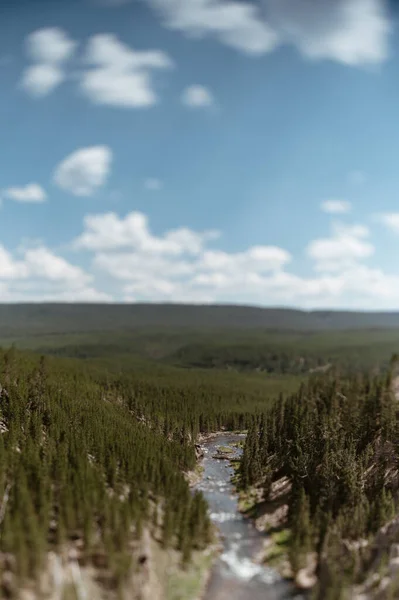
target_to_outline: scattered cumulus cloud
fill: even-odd
[[[351,208],[350,202],[343,200],[326,200],[321,203],[321,210],[327,213],[332,214],[342,214],[350,212]]]
[[[35,286],[33,290],[19,289],[13,289],[12,291],[4,292],[3,295],[6,301],[23,303],[27,302],[32,303],[54,302],[67,303],[108,303],[116,301],[111,294],[98,290],[91,286],[83,287],[74,289],[70,288],[49,286],[46,288]]]
[[[213,274],[218,271],[228,274],[239,269],[243,272],[249,272],[253,269],[256,273],[260,273],[279,270],[291,261],[291,255],[284,249],[274,246],[254,246],[243,252],[235,253],[228,253],[218,250],[209,250],[204,252],[196,266],[198,270],[209,274]]]
[[[164,26],[193,38],[213,37],[222,43],[250,56],[260,56],[284,45],[292,45],[308,60],[331,60],[354,67],[379,65],[389,57],[389,43],[392,30],[387,4],[384,0],[276,0],[264,0],[262,6],[250,1],[235,0],[146,0],[160,17]],[[80,90],[85,97],[95,104],[124,108],[143,108],[152,106],[158,102],[154,72],[169,70],[174,66],[172,59],[162,50],[135,51],[113,34],[105,33],[89,37],[83,60],[83,67],[78,77]],[[66,64],[75,54],[78,44],[62,29],[54,27],[36,30],[27,37],[25,46],[28,57],[33,64],[26,66],[20,81],[20,87],[35,98],[42,98],[58,87],[67,77]],[[190,106],[208,106],[213,103],[212,95],[204,86],[194,85],[183,93],[183,101]],[[359,186],[363,181],[363,174],[355,171],[353,183]]]
[[[112,160],[112,152],[108,146],[93,146],[79,149],[68,156],[56,167],[53,177],[54,182],[62,189],[75,195],[83,197],[92,195],[101,187],[105,184],[110,173]]]
[[[22,279],[26,280],[35,279],[42,279],[52,281],[66,282],[70,283],[74,282],[80,285],[86,284],[92,280],[92,276],[86,273],[79,267],[71,265],[63,258],[55,254],[49,249],[44,246],[40,246],[33,248],[26,248],[23,252],[22,258],[18,259],[14,258],[3,246],[0,246],[0,279]]]
[[[184,278],[181,285],[184,287],[189,279],[192,269],[190,260],[177,260],[176,256],[163,256],[159,254],[153,254],[146,252],[128,252],[124,251],[120,252],[111,252],[101,251],[95,253],[93,261],[94,267],[118,282],[133,283],[146,285],[149,283],[153,285],[160,281],[168,281],[172,286],[177,279]]]
[[[56,254],[50,249],[42,245],[35,247],[27,247],[19,249],[21,256],[17,258],[3,246],[0,244],[0,289],[3,301],[18,302],[69,301],[73,302],[80,301],[99,301],[106,302],[112,300],[112,296],[97,289],[93,286],[93,276],[85,272],[81,267],[71,264],[64,258]]]
[[[59,67],[52,65],[41,64],[28,67],[24,70],[20,83],[20,86],[33,97],[37,98],[41,98],[47,95],[51,92],[63,81],[64,77],[63,71]]]
[[[81,76],[80,87],[83,94],[91,101],[96,104],[129,108],[138,108],[151,106],[157,102],[157,95],[154,88],[152,78],[152,71],[169,69],[173,67],[173,62],[167,54],[159,50],[136,51],[124,44],[114,34],[100,34],[91,37],[87,45],[84,61],[87,68]]]
[[[26,203],[41,203],[47,200],[47,195],[44,189],[38,184],[34,183],[30,183],[25,186],[19,187],[10,187],[3,190],[2,195],[5,199],[6,198],[13,200],[17,202]]]
[[[224,44],[250,55],[260,55],[275,49],[279,42],[278,33],[263,19],[260,8],[251,3],[240,2],[233,0],[187,0],[183,3],[178,0],[148,0],[149,4],[160,14],[164,24],[167,28],[183,32],[191,38],[199,38],[207,36],[213,36]]]
[[[308,256],[315,261],[315,266],[316,270],[326,272],[335,271],[339,271],[352,266],[360,260],[370,257],[374,254],[374,246],[368,241],[369,233],[368,228],[362,225],[357,225],[347,226],[340,224],[334,224],[332,233],[329,237],[316,239],[309,243],[307,250]]]
[[[267,244],[250,246],[237,252],[230,252],[213,247],[220,234],[216,231],[198,231],[185,227],[179,227],[157,235],[151,233],[147,217],[141,213],[134,212],[122,217],[114,213],[102,213],[85,217],[82,234],[74,242],[75,251],[85,251],[90,253],[91,268],[88,272],[78,265],[70,262],[46,246],[39,240],[34,246],[24,243],[15,255],[0,245],[0,290],[4,301],[79,301],[106,302],[114,300],[126,302],[143,301],[162,301],[202,303],[225,302],[271,305],[295,305],[305,308],[323,307],[328,308],[391,308],[399,302],[399,277],[367,264],[374,251],[369,230],[362,224],[343,225],[335,222],[329,236],[311,241],[304,250],[313,270],[311,275],[299,275],[292,272],[293,258],[286,249]],[[104,293],[96,284],[97,278],[103,282],[112,293]]]
[[[212,94],[209,89],[201,85],[191,85],[184,90],[181,97],[182,103],[187,106],[191,108],[198,108],[209,107],[213,105],[214,99]]]
[[[62,29],[56,27],[37,30],[29,35],[26,40],[26,49],[29,57],[33,62],[48,64],[59,64],[64,62],[72,57],[77,47],[77,43],[71,39]]]
[[[389,50],[388,45],[392,26],[389,18],[387,5],[384,0],[319,0],[266,0],[265,7],[266,18],[279,33],[282,42],[294,45],[304,57],[313,60],[330,59],[350,66],[375,65],[383,62],[388,58]]]
[[[16,261],[4,246],[0,244],[0,280],[7,279],[11,280],[20,278],[24,276],[26,272],[26,270],[22,262]]]
[[[211,36],[220,42],[246,54],[255,56],[270,52],[285,44],[293,45],[306,58],[312,60],[328,59],[352,66],[379,64],[387,59],[389,51],[388,44],[392,28],[388,15],[388,9],[384,0],[295,0],[264,0],[261,7],[257,3],[232,0],[187,0],[183,3],[179,0],[146,0],[161,17],[165,27],[182,32],[192,38]]]
[[[154,77],[155,71],[166,71],[174,67],[173,61],[165,52],[156,49],[144,50],[135,50],[121,41],[113,33],[96,34],[88,39],[84,53],[81,57],[81,68],[77,74],[78,85],[82,95],[94,104],[123,108],[142,108],[149,107],[157,103],[158,99]],[[71,39],[66,32],[58,28],[49,28],[36,31],[27,37],[25,45],[27,54],[32,63],[25,68],[21,76],[20,87],[33,97],[40,98],[45,97],[60,85],[68,77],[67,64],[76,52],[77,42]]]
[[[382,223],[389,229],[395,233],[399,234],[399,213],[397,212],[390,212],[392,213],[387,213],[379,215],[378,216],[378,220]]]
[[[130,248],[146,254],[165,254],[178,256],[184,253],[193,254],[198,254],[201,250],[205,241],[219,237],[218,231],[207,231],[198,233],[186,228],[180,228],[170,231],[159,237],[155,236],[150,232],[146,215],[139,212],[132,212],[121,218],[116,214],[112,212],[86,216],[84,220],[84,231],[74,242],[75,248],[100,251]]]
[[[148,178],[144,181],[144,185],[145,189],[152,191],[157,191],[161,190],[163,186],[163,182],[160,180],[156,178]]]
[[[66,76],[64,65],[74,54],[77,46],[77,43],[71,39],[61,28],[44,28],[36,31],[27,36],[25,43],[26,51],[28,56],[34,64],[26,67],[22,74],[19,86],[32,96],[37,98],[41,98],[47,95],[51,92],[63,82]]]
[[[71,283],[77,282],[81,285],[87,284],[92,280],[92,276],[85,273],[80,267],[72,265],[63,258],[56,255],[46,247],[39,247],[26,250],[24,257],[24,264],[29,276],[33,277],[42,278],[51,281],[59,281]]]
[[[207,235],[187,228],[181,228],[156,236],[150,233],[147,218],[140,213],[131,213],[123,219],[112,213],[93,215],[85,219],[84,230],[74,247],[91,251],[93,271],[108,279],[119,289],[118,296],[124,302],[143,301],[162,301],[204,303],[219,302],[258,303],[264,305],[296,305],[304,308],[321,307],[337,308],[348,307],[375,308],[377,302],[380,307],[392,308],[399,300],[399,277],[368,266],[366,260],[372,256],[374,248],[369,239],[370,233],[365,226],[335,224],[329,237],[313,240],[305,250],[315,275],[301,276],[291,272],[292,257],[286,249],[268,245],[251,246],[239,252],[228,252],[211,247],[217,236],[217,231]]]

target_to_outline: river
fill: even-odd
[[[283,600],[295,598],[301,600],[301,596],[294,592],[291,585],[280,577],[276,571],[253,560],[262,547],[264,535],[257,531],[253,524],[242,516],[238,509],[237,495],[231,482],[233,471],[229,461],[215,458],[219,446],[229,446],[234,448],[234,456],[238,457],[243,450],[231,445],[246,438],[243,434],[226,433],[209,439],[201,444],[204,451],[203,465],[204,469],[201,481],[196,487],[202,491],[209,504],[211,520],[217,525],[221,533],[223,550],[214,565],[205,595],[204,600]]]

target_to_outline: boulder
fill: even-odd
[[[201,446],[202,445],[196,444],[194,445],[195,451],[196,459],[199,460],[203,458],[204,456],[204,452]]]
[[[298,571],[295,577],[295,583],[298,588],[302,590],[309,590],[314,587],[317,582],[316,572],[317,564],[317,553],[313,552],[307,554],[306,559],[306,566]]]

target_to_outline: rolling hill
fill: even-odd
[[[116,330],[130,331],[147,328],[159,329],[163,328],[172,329],[181,328],[197,330],[221,328],[226,329],[260,329],[294,331],[322,331],[364,329],[386,329],[399,328],[399,312],[306,311],[284,308],[264,308],[248,306],[218,305],[152,304],[57,304],[0,304],[0,332],[1,336],[94,332]]]

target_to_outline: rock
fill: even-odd
[[[279,564],[278,570],[281,576],[286,579],[291,579],[293,578],[293,574],[291,566],[289,561],[287,560],[283,560],[280,565]]]
[[[71,547],[68,552],[68,560],[71,561],[75,561],[78,559],[79,553],[76,547]]]
[[[399,544],[395,543],[391,545],[390,552],[390,558],[398,558],[399,556]]]
[[[1,582],[1,586],[2,598],[11,598],[14,596],[15,588],[15,577],[9,570],[3,573]]]
[[[317,578],[315,574],[317,565],[317,553],[308,553],[306,560],[306,566],[298,571],[295,578],[295,583],[297,587],[303,590],[308,590],[312,588],[317,582]]]
[[[392,581],[390,577],[388,576],[384,576],[386,577],[383,577],[380,583],[380,587],[379,588],[380,592],[384,592],[388,591],[392,583]]]
[[[57,531],[57,521],[54,519],[52,519],[49,524],[49,530],[52,534],[53,533]]]
[[[195,454],[198,461],[204,457],[204,452],[202,448],[199,444],[196,444],[194,445],[195,449]]]
[[[391,558],[389,562],[389,571],[391,576],[393,576],[399,572],[399,557],[394,557],[396,558]]]
[[[297,574],[295,578],[295,583],[297,587],[303,590],[308,590],[312,588],[316,584],[317,580],[316,576],[308,572],[306,568],[300,570]]]
[[[13,554],[9,553],[1,553],[0,556],[0,563],[3,571],[7,570],[14,571],[16,570],[16,560]]]
[[[273,512],[264,514],[256,519],[256,526],[259,531],[262,531],[270,529],[275,529],[283,526],[286,522],[288,514],[288,504],[283,504],[277,507]]]

